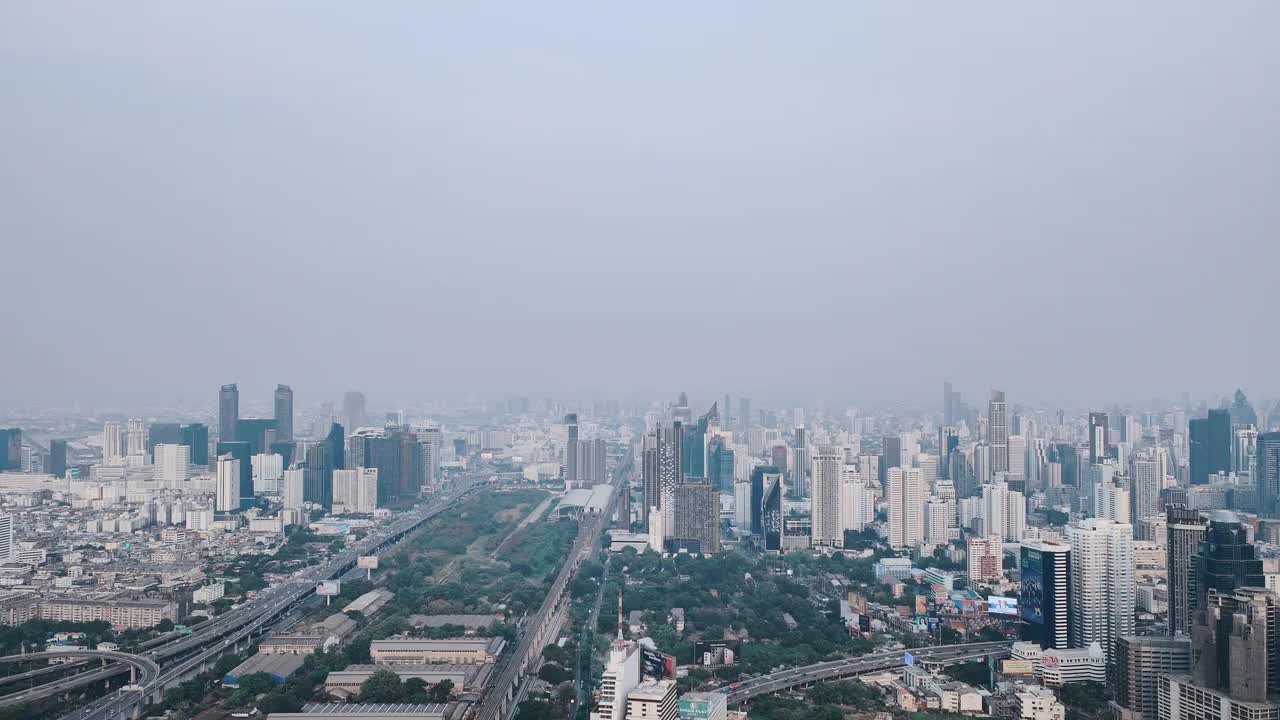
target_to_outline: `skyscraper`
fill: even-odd
[[[275,435],[276,441],[292,441],[294,437],[294,417],[293,394],[291,387],[279,383],[275,389],[274,400],[274,407]]]
[[[814,546],[844,547],[843,532],[840,513],[841,501],[841,477],[844,465],[843,453],[837,452],[836,448],[824,446],[819,448],[813,459],[811,504],[812,512],[811,541]]]
[[[252,449],[249,443],[237,441],[219,441],[216,446],[216,455],[220,461],[228,455],[238,462],[239,481],[237,500],[245,507],[251,505],[254,497],[251,460],[252,456]]]
[[[902,448],[900,436],[885,436],[882,441],[882,449],[880,461],[880,471],[879,480],[882,486],[887,490],[887,473],[888,469],[901,466]]]
[[[1261,516],[1271,518],[1280,517],[1280,432],[1267,432],[1258,436],[1256,444],[1256,475],[1255,479],[1258,496],[1258,509]]]
[[[796,427],[795,432],[795,446],[791,452],[791,460],[789,464],[790,476],[789,486],[801,497],[810,497],[811,493],[809,474],[809,455],[810,451],[807,440],[807,434],[804,427]]]
[[[1133,462],[1133,484],[1131,497],[1133,506],[1133,519],[1135,522],[1158,514],[1159,496],[1160,490],[1163,489],[1163,477],[1159,470],[1157,462],[1148,454]]]
[[[1005,393],[999,390],[992,390],[989,403],[988,416],[988,443],[991,448],[991,463],[992,473],[1008,472],[1010,463],[1008,443],[1009,433],[1007,407]]]
[[[887,477],[887,495],[889,504],[888,517],[889,525],[888,542],[894,548],[914,547],[924,541],[923,505],[927,495],[920,470],[916,468],[907,468],[898,467],[889,469]]]
[[[238,440],[237,428],[239,419],[239,397],[237,384],[221,385],[219,396],[219,441],[234,441]]]
[[[349,391],[344,394],[343,403],[343,415],[346,427],[354,431],[367,425],[368,421],[366,413],[364,393],[356,391]]]
[[[939,460],[940,476],[944,479],[953,479],[950,474],[950,454],[959,447],[959,435],[957,429],[952,426],[941,426],[939,430]]]
[[[709,554],[719,552],[719,496],[711,486],[709,479],[691,476],[673,487],[671,516],[673,521],[668,540],[672,550],[685,550],[696,553]]]
[[[785,491],[783,476],[780,472],[762,474],[762,479],[765,484],[762,489],[761,512],[761,531],[764,541],[765,551],[781,551],[781,541],[783,529],[782,512],[782,497]]]
[[[21,429],[16,427],[0,429],[0,471],[16,471],[21,469]]]
[[[1207,522],[1198,511],[1179,505],[1166,508],[1168,600],[1168,625],[1170,635],[1186,635],[1190,633],[1191,613],[1194,608],[1195,583],[1194,576],[1194,559],[1197,554],[1206,529]]]
[[[579,457],[578,448],[579,441],[578,434],[578,419],[576,413],[570,413],[564,417],[567,433],[567,439],[564,453],[565,483],[571,487],[580,480],[578,464]]]
[[[1187,637],[1133,636],[1122,636],[1116,643],[1116,704],[1133,714],[1133,720],[1156,720],[1158,708],[1158,676],[1163,675],[1186,675],[1190,670],[1191,647]]]
[[[120,423],[113,421],[106,421],[103,427],[103,449],[102,456],[104,464],[118,464],[125,454],[125,438]]]
[[[62,439],[51,439],[49,447],[50,451],[50,458],[47,471],[54,476],[60,478],[65,478],[67,475],[67,441]]]
[[[751,505],[750,516],[750,533],[758,535],[763,534],[763,520],[764,504],[766,488],[779,483],[781,474],[779,470],[771,466],[759,466],[752,469],[750,480],[750,501]]]
[[[186,445],[161,443],[153,448],[155,478],[163,483],[165,487],[173,488],[186,481],[191,477],[190,468],[190,449]]]
[[[840,521],[842,531],[850,531],[861,532],[875,520],[875,493],[855,466],[846,465],[842,474],[840,501]]]
[[[1104,412],[1089,412],[1088,417],[1088,436],[1089,458],[1090,464],[1100,463],[1106,456],[1109,443],[1109,421],[1108,414]]]
[[[647,530],[648,529],[651,510],[655,508],[660,508],[660,481],[661,483],[659,444],[659,436],[657,432],[648,433],[642,438],[641,457],[642,485],[642,497],[641,520]],[[758,527],[753,525],[753,532],[758,532]]]
[[[16,547],[14,531],[14,519],[12,515],[8,514],[0,514],[0,563],[10,563],[15,561],[16,557]]]
[[[181,443],[190,449],[190,461],[192,465],[209,466],[209,438],[208,427],[200,422],[182,426],[181,437]]]
[[[668,535],[674,528],[674,488],[685,480],[683,472],[683,423],[676,421],[668,425],[660,426],[657,431],[658,443],[658,476],[659,508],[663,515],[662,527]]]
[[[725,440],[724,436],[717,435],[708,442],[707,457],[707,470],[713,486],[719,493],[733,488],[734,476],[735,453]]]
[[[1256,549],[1249,539],[1246,526],[1235,513],[1224,510],[1217,510],[1212,512],[1198,551],[1193,560],[1195,572],[1195,611],[1205,607],[1205,598],[1210,590],[1226,595],[1241,587],[1265,587],[1265,578],[1262,560],[1256,556]]]
[[[182,444],[182,426],[178,423],[163,422],[159,423],[152,423],[147,429],[146,454],[152,455],[156,445],[163,444]]]
[[[305,501],[306,477],[307,469],[291,469],[284,472],[282,480],[282,500],[284,509],[301,509]]]
[[[1071,647],[1086,647],[1095,642],[1101,645],[1109,663],[1114,662],[1114,644],[1120,636],[1133,634],[1135,625],[1135,563],[1132,526],[1127,523],[1118,523],[1100,518],[1089,518],[1068,526],[1066,530],[1066,538],[1071,547],[1070,560],[1070,629]]]
[[[1021,584],[1019,607],[1024,626],[1023,639],[1038,643],[1041,648],[1065,649],[1070,647],[1071,582],[1070,563],[1071,547],[1057,542],[1035,540],[1022,543],[1020,560]]]
[[[215,510],[219,512],[232,512],[237,510],[241,507],[242,497],[240,493],[241,463],[239,459],[229,454],[219,454],[216,467],[215,492]]]

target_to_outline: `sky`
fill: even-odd
[[[1278,2],[898,3],[894,2],[506,3],[335,3],[303,2],[0,3],[0,295],[8,320],[0,356],[0,403],[36,398],[215,396],[219,383],[292,384],[300,401],[359,387],[372,398],[457,393],[701,393],[870,403],[936,397],[945,378],[978,402],[994,386],[1017,398],[1063,404],[1227,394],[1237,386],[1275,396],[1280,334],[1271,330],[1280,247],[1280,58]]]

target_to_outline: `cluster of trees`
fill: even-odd
[[[454,686],[452,680],[446,679],[429,686],[422,678],[414,678],[404,681],[393,671],[381,669],[376,671],[361,684],[360,701],[364,703],[443,703],[448,701]]]
[[[94,646],[101,642],[113,641],[117,638],[109,622],[101,621],[85,622],[53,621],[37,619],[15,626],[0,627],[0,654],[12,655],[43,650],[50,635],[62,632],[76,632],[85,633],[87,645]]]

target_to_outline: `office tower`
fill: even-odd
[[[288,468],[292,466],[294,459],[294,455],[296,448],[296,443],[292,441],[276,441],[270,444],[267,454],[278,455],[284,468]]]
[[[1003,542],[1001,537],[997,535],[989,535],[985,537],[971,536],[967,542],[967,569],[970,585],[985,582],[998,582],[1003,576]]]
[[[1009,463],[1006,481],[1012,490],[1026,494],[1027,440],[1024,436],[1013,434],[1007,438],[1007,448]]]
[[[365,399],[363,393],[356,391],[349,391],[343,394],[343,411],[344,425],[353,431],[368,425],[368,419],[366,414]]]
[[[1070,647],[1071,583],[1070,563],[1071,549],[1069,545],[1048,541],[1033,540],[1022,543],[1020,560],[1021,586],[1019,601],[1020,614],[1024,622],[1023,639],[1038,643],[1041,648],[1066,649]]]
[[[950,454],[959,447],[959,435],[957,429],[951,426],[944,426],[939,428],[939,465],[940,477],[944,479],[953,479],[950,474]]]
[[[673,499],[675,487],[685,480],[683,472],[683,424],[677,420],[669,425],[660,426],[657,431],[659,508],[663,514],[662,526],[668,535],[674,528],[674,512]]]
[[[238,490],[238,498],[246,507],[252,504],[254,494],[253,488],[251,458],[252,452],[250,444],[246,442],[236,441],[219,441],[216,445],[216,456],[220,459],[228,455],[239,461],[240,483]]]
[[[627,696],[627,710],[625,720],[677,720],[677,688],[675,680],[652,680],[639,683]]]
[[[125,441],[122,427],[119,422],[107,421],[103,427],[103,451],[102,455],[104,464],[115,464],[121,461],[125,453]]]
[[[772,466],[777,468],[781,472],[788,477],[791,477],[788,473],[789,461],[789,450],[784,443],[779,442],[773,445],[770,450],[770,457]]]
[[[973,453],[973,465],[972,490],[978,489],[983,485],[991,483],[995,477],[992,469],[991,448],[987,443],[979,443],[974,446]]]
[[[253,486],[255,493],[276,493],[279,487],[279,483],[285,468],[283,456],[264,452],[251,456]]]
[[[209,466],[209,437],[207,425],[196,423],[183,426],[181,443],[189,448],[191,465],[204,466]]]
[[[739,400],[739,408],[737,422],[737,431],[745,433],[751,426],[751,402],[749,398],[741,397]]]
[[[776,471],[763,473],[761,478],[764,483],[762,490],[760,525],[766,551],[781,551],[782,523],[782,497],[785,492],[784,474]]]
[[[215,509],[219,512],[232,512],[240,509],[242,500],[241,491],[241,461],[232,455],[219,453],[216,468],[215,493]],[[223,443],[219,442],[220,448]]]
[[[238,388],[236,384],[221,385],[219,393],[219,441],[234,441],[238,440],[237,430],[239,418],[239,399]]]
[[[275,435],[275,420],[268,418],[239,418],[236,427],[237,440],[248,443],[252,454],[258,454],[266,452],[274,441]]]
[[[1250,426],[1244,428],[1233,428],[1232,433],[1231,458],[1230,470],[1238,475],[1247,475],[1255,478],[1257,442],[1259,435],[1258,431]]]
[[[293,392],[290,386],[278,384],[274,394],[274,410],[273,417],[277,441],[292,441],[294,437],[294,417]]]
[[[1192,636],[1192,673],[1195,683],[1207,688],[1225,690],[1233,700],[1244,703],[1269,703],[1273,718],[1280,715],[1280,703],[1276,702],[1280,687],[1280,597],[1260,586],[1248,586],[1224,592],[1212,590],[1206,595],[1204,607],[1197,609]]]
[[[1257,501],[1259,514],[1263,517],[1272,518],[1280,517],[1280,432],[1269,432],[1259,435],[1256,442],[1255,479],[1258,497]]]
[[[1108,414],[1104,412],[1089,412],[1088,417],[1088,437],[1089,459],[1090,464],[1100,463],[1107,455],[1107,448],[1109,444],[1109,421]]]
[[[710,409],[700,417],[696,423],[688,424],[682,424],[683,431],[682,438],[682,471],[685,477],[706,477],[706,439],[709,428],[713,425],[718,425],[719,419],[717,406],[714,402]]]
[[[1229,410],[1213,409],[1208,411],[1207,418],[1190,420],[1188,424],[1190,441],[1190,465],[1191,485],[1208,484],[1210,474],[1230,472],[1232,432]]]
[[[882,442],[882,452],[880,458],[880,472],[879,479],[883,487],[887,487],[886,483],[888,469],[895,467],[900,467],[902,463],[901,459],[902,453],[901,438],[898,436],[885,436]]]
[[[1159,472],[1159,465],[1149,454],[1133,462],[1133,477],[1131,497],[1133,512],[1133,518],[1134,522],[1156,515],[1159,511],[1159,494],[1163,486],[1163,477]]]
[[[1005,513],[1008,506],[1008,488],[1005,483],[999,482],[982,485],[980,510],[981,528],[977,530],[980,535],[1005,537],[1006,533]]]
[[[353,469],[337,469],[333,471],[333,508],[344,513],[372,513],[377,507],[377,484],[378,472],[376,468],[357,468]]]
[[[574,412],[563,417],[567,432],[566,443],[564,453],[564,479],[570,488],[580,480],[578,468],[578,418]]]
[[[840,509],[841,505],[842,476],[844,465],[844,454],[829,446],[823,446],[818,448],[813,458],[811,500],[811,538],[813,546],[828,546],[842,548],[844,544]]]
[[[781,474],[779,470],[771,466],[758,466],[752,469],[750,477],[750,515],[749,532],[756,535],[762,534],[763,530],[762,518],[765,488],[778,483]]]
[[[1128,711],[1132,720],[1156,720],[1158,707],[1158,675],[1187,675],[1190,671],[1191,646],[1189,639],[1184,637],[1140,636],[1124,636],[1118,638],[1115,646],[1117,679],[1115,684],[1116,704]]]
[[[1098,518],[1089,518],[1068,526],[1064,534],[1071,548],[1070,559],[1071,580],[1070,639],[1071,647],[1086,647],[1095,642],[1101,645],[1110,664],[1114,659],[1114,644],[1120,636],[1133,634],[1135,625],[1135,602],[1133,530],[1131,525]]]
[[[841,481],[840,502],[840,514],[841,530],[860,532],[875,521],[875,495],[874,491],[854,466],[845,466]]]
[[[49,446],[49,463],[46,469],[50,474],[58,478],[65,478],[67,475],[67,441],[62,439],[51,439]]]
[[[282,480],[282,500],[284,509],[299,509],[303,507],[305,500],[306,469],[291,469],[284,472]]]
[[[0,430],[0,471],[16,471],[21,469],[21,428],[6,428]],[[104,460],[108,456],[104,448]]]
[[[914,458],[913,465],[921,470],[923,480],[925,484],[926,488],[931,488],[940,480],[940,474],[938,468],[938,458],[934,455],[923,453],[919,453]]]
[[[1198,551],[1193,559],[1195,578],[1195,610],[1205,607],[1204,603],[1208,592],[1212,590],[1223,596],[1241,587],[1265,587],[1265,579],[1262,560],[1256,556],[1256,549],[1250,541],[1246,526],[1235,513],[1224,510],[1217,510],[1212,512]]]
[[[146,436],[145,423],[140,419],[131,419],[127,422],[126,431],[126,456],[135,457],[143,457],[146,453]]]
[[[808,445],[806,429],[798,426],[795,430],[795,447],[791,449],[791,460],[789,464],[790,477],[788,485],[794,492],[802,497],[810,497],[811,491],[809,473],[810,449]]]
[[[722,435],[718,435],[709,440],[707,454],[708,462],[707,466],[708,476],[712,481],[713,487],[718,491],[730,490],[733,486],[736,454]]]
[[[378,508],[377,494],[378,484],[378,470],[374,468],[357,468],[360,475],[357,496],[358,501],[357,508],[358,512],[371,513]]]
[[[642,494],[641,522],[647,528],[649,524],[649,518],[650,508],[660,508],[660,490],[661,476],[660,469],[659,438],[657,432],[644,434],[641,449]],[[752,532],[758,532],[758,523],[753,523]]]
[[[1199,551],[1207,526],[1207,520],[1197,511],[1181,505],[1173,505],[1166,509],[1168,600],[1168,625],[1170,635],[1189,635],[1192,611],[1195,607],[1195,558]]]
[[[151,424],[147,429],[145,453],[154,456],[154,447],[160,444],[182,444],[182,427],[180,423],[164,422]]]
[[[1004,539],[1009,542],[1020,542],[1026,534],[1026,502],[1024,493],[1010,489],[1006,495]]]
[[[303,499],[326,508],[331,508],[333,503],[333,474],[337,468],[334,458],[332,445],[327,442],[319,442],[308,447],[306,452],[305,465]]]
[[[887,495],[889,506],[888,516],[889,524],[888,542],[894,548],[915,547],[924,541],[923,507],[926,495],[920,469],[896,467],[889,469],[887,476]]]
[[[1010,459],[1008,443],[1009,433],[1007,407],[1004,391],[992,390],[989,403],[988,416],[988,443],[991,448],[991,473],[1008,472]]]
[[[156,445],[153,450],[154,462],[154,477],[167,487],[172,488],[186,482],[191,476],[190,448],[184,445],[163,443]]]
[[[720,551],[719,532],[719,495],[712,487],[708,478],[690,477],[673,487],[671,516],[673,522],[668,538],[668,545],[673,551],[686,550],[691,553],[712,554]]]
[[[1098,484],[1094,486],[1094,492],[1095,498],[1094,505],[1096,517],[1119,523],[1130,523],[1130,493],[1113,481]]]
[[[13,515],[8,514],[0,514],[0,563],[10,563],[15,561],[16,557],[15,528]]]

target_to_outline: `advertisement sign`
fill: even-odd
[[[357,560],[357,567],[360,569],[365,569],[370,570],[378,568],[378,556],[374,555],[367,556],[359,556]]]
[[[1034,673],[1034,661],[1030,660],[1022,660],[1006,659],[1002,661],[1001,672],[1006,675],[1030,675]]]
[[[676,667],[675,657],[658,652],[641,646],[641,667],[643,675],[657,679],[675,679]]]
[[[921,595],[917,595],[915,598],[915,614],[923,616],[928,614],[928,597]]]
[[[317,586],[316,594],[321,596],[328,597],[336,596],[340,594],[340,581],[334,580],[321,581]]]
[[[908,667],[914,667],[914,657],[909,651],[904,654],[904,664]]]
[[[988,612],[991,614],[1013,616],[1018,616],[1018,599],[1014,597],[990,596],[987,601],[988,603]]]
[[[853,592],[849,592],[847,597],[849,606],[853,610],[860,613],[866,613],[868,609],[867,601],[866,597],[859,593]]]
[[[713,641],[699,641],[694,644],[694,663],[711,666],[718,665],[732,665],[740,650],[740,640],[715,640]]]
[[[1023,553],[1021,575],[1020,607],[1022,619],[1028,622],[1043,625],[1045,621],[1043,606],[1044,589],[1043,584],[1043,564],[1042,553],[1035,549],[1023,547]]]

